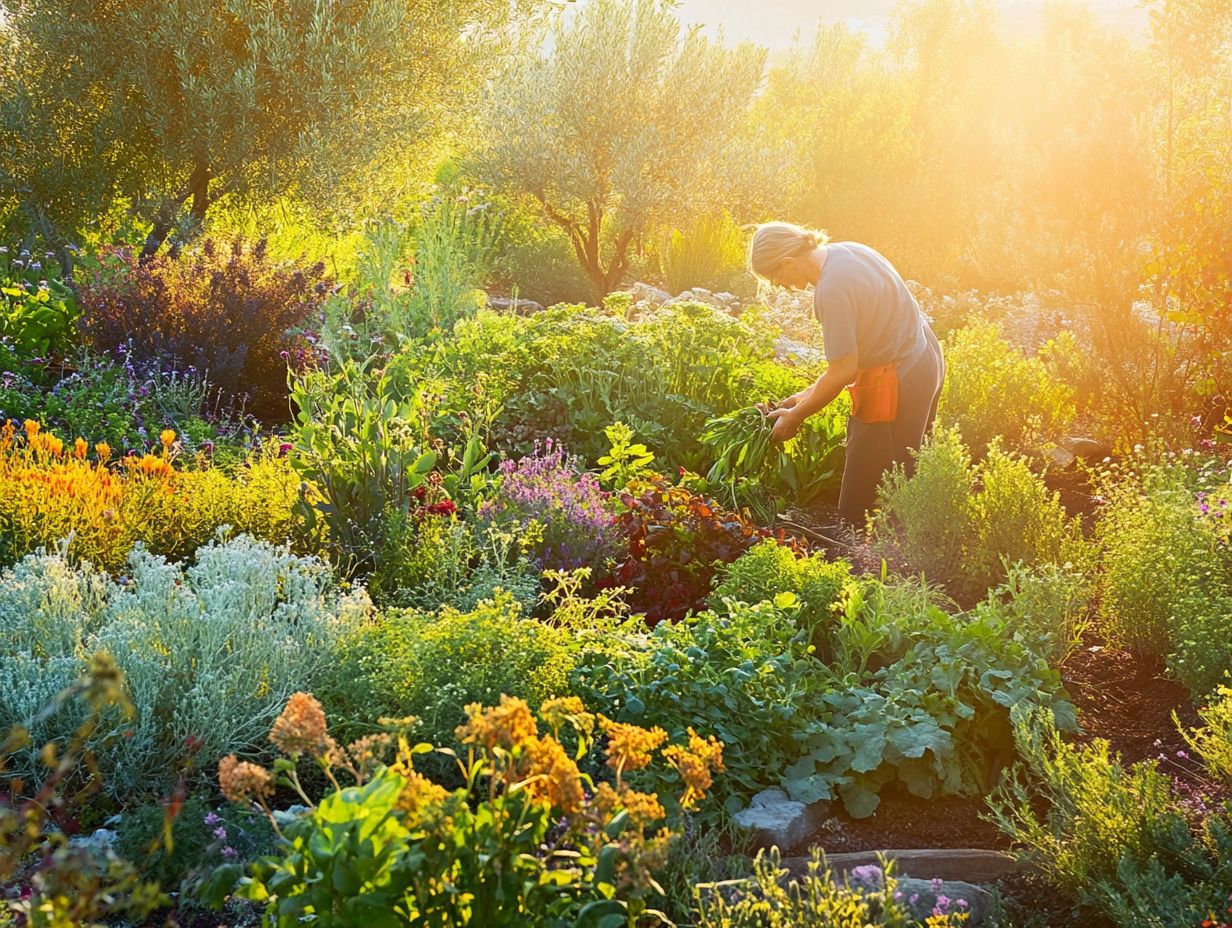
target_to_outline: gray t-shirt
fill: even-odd
[[[857,351],[860,370],[889,363],[900,364],[917,356],[925,341],[923,318],[918,305],[900,276],[887,259],[871,248],[855,242],[829,243],[821,276],[815,287],[814,312],[822,327],[826,357],[830,362]]]

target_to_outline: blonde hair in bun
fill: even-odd
[[[764,281],[776,272],[784,259],[804,254],[829,241],[828,235],[823,231],[807,229],[794,224],[776,221],[761,224],[755,227],[749,246],[747,262],[749,270]]]

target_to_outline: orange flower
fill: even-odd
[[[141,458],[131,457],[124,457],[124,464],[130,471],[145,476],[155,478],[166,478],[174,475],[174,470],[167,459],[146,453]]]
[[[219,763],[218,773],[220,790],[227,799],[236,803],[243,803],[251,798],[259,800],[273,794],[272,776],[266,769],[252,763],[239,761],[233,753],[221,759]]]
[[[88,449],[88,443],[83,438],[79,437],[75,440],[74,447],[74,453],[77,458],[83,458],[86,456]]]
[[[545,802],[567,814],[574,814],[580,807],[584,798],[578,767],[555,738],[535,738],[527,742],[527,754],[529,761],[529,777],[526,788],[529,794],[536,799]]]
[[[282,753],[293,756],[303,753],[315,758],[324,757],[334,746],[333,739],[329,736],[327,722],[320,702],[310,694],[296,691],[289,699],[283,711],[274,723],[269,738]]]
[[[689,727],[689,746],[670,745],[662,751],[664,759],[679,771],[685,784],[685,790],[679,801],[683,809],[693,808],[712,785],[712,771],[720,772],[725,769],[722,759],[722,743],[712,737],[704,740]]]
[[[479,703],[470,704],[465,707],[469,721],[456,729],[457,736],[462,743],[479,745],[490,751],[499,748],[510,750],[537,736],[537,725],[527,703],[522,699],[502,694],[499,706],[484,709]]]
[[[618,792],[609,783],[600,783],[592,800],[593,805],[604,821],[609,820],[617,810],[623,808],[628,814],[631,821],[636,827],[644,828],[666,817],[666,812],[656,794],[640,792],[624,787]]]
[[[399,794],[397,806],[407,817],[407,824],[413,827],[421,823],[428,813],[439,807],[449,796],[448,790],[414,770],[407,769],[400,771],[407,782]]]
[[[34,420],[24,420],[24,427],[28,440],[37,435],[40,429],[40,423]]]
[[[648,729],[633,725],[616,722],[600,714],[600,723],[609,739],[606,752],[608,766],[619,772],[644,768],[650,764],[652,759],[651,753],[667,740],[667,733],[660,727]]]

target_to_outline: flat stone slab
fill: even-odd
[[[790,850],[802,844],[815,833],[829,812],[829,804],[825,801],[809,804],[790,799],[784,791],[778,788],[769,788],[755,795],[749,807],[735,814],[732,818],[736,824],[753,832],[753,844],[760,848],[777,847],[781,850]]]
[[[944,849],[913,849],[853,852],[826,855],[826,861],[836,874],[850,873],[855,868],[880,865],[878,855],[895,862],[894,872],[897,876],[929,880],[933,879],[966,881],[972,883],[988,883],[1030,869],[1028,865],[1003,852],[983,849]],[[807,873],[808,857],[789,857],[782,860],[782,865],[796,875]]]

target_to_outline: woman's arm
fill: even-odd
[[[774,422],[772,437],[778,441],[786,441],[795,435],[805,420],[831,403],[847,385],[854,381],[858,372],[858,356],[855,351],[831,362],[825,371],[809,389],[788,399],[796,401],[789,406],[783,405],[772,410],[768,415]]]

